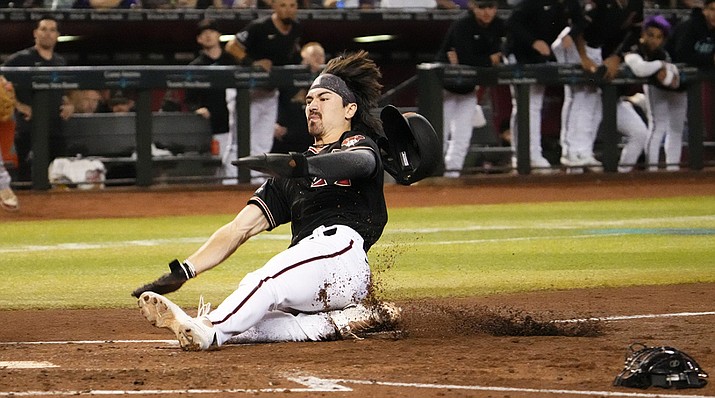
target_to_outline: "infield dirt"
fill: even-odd
[[[0,311],[0,361],[47,361],[59,367],[40,369],[0,369],[0,396],[35,391],[39,397],[50,392],[83,395],[98,390],[142,396],[177,396],[164,390],[182,390],[184,396],[214,397],[252,395],[268,396],[290,390],[291,396],[472,397],[567,397],[641,393],[647,396],[676,394],[715,397],[713,383],[700,390],[633,390],[610,386],[613,379],[621,369],[628,344],[672,345],[692,355],[707,371],[715,370],[714,283],[692,284],[536,292],[493,296],[418,300],[399,302],[405,314],[400,333],[385,333],[358,340],[312,343],[291,343],[226,346],[217,351],[192,353],[180,351],[166,330],[154,328],[139,315],[138,308],[80,310]],[[389,207],[407,206],[662,197],[715,194],[715,178],[712,173],[684,173],[662,175],[639,173],[627,176],[480,179],[460,184],[437,182],[409,187],[390,186],[385,189]],[[37,219],[235,213],[253,191],[245,188],[211,189],[188,188],[181,191],[174,189],[113,189],[100,192],[19,192],[22,211],[0,215],[1,220],[33,220]],[[535,322],[621,315],[661,315],[653,317],[598,322],[592,331],[578,336],[517,335],[531,329],[502,327],[487,328],[483,325],[514,318],[522,327],[525,316]],[[351,391],[310,391],[289,377],[310,376],[322,379],[348,379],[340,384]],[[27,344],[27,342],[74,342],[69,344]],[[119,340],[150,340],[154,342],[123,342]],[[672,315],[692,312],[689,317]]]

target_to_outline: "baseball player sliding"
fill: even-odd
[[[367,297],[371,274],[366,253],[380,237],[388,219],[383,190],[383,163],[377,142],[383,138],[380,118],[370,114],[380,95],[380,70],[364,51],[331,59],[307,92],[305,109],[309,131],[315,142],[305,153],[267,154],[239,159],[236,164],[273,175],[256,192],[233,220],[219,229],[195,252],[182,262],[175,260],[170,264],[171,272],[134,291],[143,315],[156,326],[171,329],[185,350],[205,350],[220,346],[229,340],[243,342],[290,341],[314,341],[341,338],[396,322],[401,310],[390,303],[367,304],[361,302]],[[177,290],[188,280],[222,263],[251,237],[289,222],[292,228],[292,240],[289,248],[273,257],[261,268],[246,275],[235,290],[212,312],[207,305],[200,305],[198,317],[191,317],[163,295]]]

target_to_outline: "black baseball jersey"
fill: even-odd
[[[294,21],[291,29],[288,34],[284,34],[276,28],[270,15],[250,22],[243,31],[236,34],[236,39],[246,48],[247,56],[244,60],[244,64],[249,64],[258,59],[270,59],[275,66],[289,65],[294,64],[300,64],[301,60],[300,53],[300,39],[302,32],[302,27],[299,23]]]
[[[194,89],[186,90],[186,102],[193,111],[201,107],[206,107],[210,113],[210,122],[213,135],[229,132],[229,113],[226,101],[226,90],[222,88],[214,88],[210,89]],[[220,56],[216,59],[211,58],[203,52],[195,59],[189,65],[221,65],[225,66],[236,65],[235,59],[229,54],[222,51]]]
[[[709,28],[705,19],[702,8],[693,8],[691,12],[690,18],[676,25],[672,35],[667,44],[667,48],[676,63],[686,63],[707,70],[713,70],[715,67],[714,59],[715,49],[715,28]]]
[[[318,177],[292,178],[269,178],[247,202],[257,206],[262,210],[270,225],[269,230],[291,221],[292,236],[291,247],[308,236],[319,226],[345,225],[357,231],[364,238],[364,248],[366,252],[379,239],[387,222],[387,212],[383,189],[384,175],[378,147],[374,140],[361,132],[350,131],[343,134],[340,140],[327,146],[319,148],[312,146],[304,154],[308,157],[340,151],[369,150],[374,154],[378,166],[373,175],[367,178],[347,179],[331,181]]]
[[[583,10],[578,0],[523,0],[515,8],[506,23],[508,33],[507,38],[506,53],[514,55],[518,63],[528,64],[555,61],[553,57],[545,57],[531,47],[536,40],[542,40],[550,45],[567,26],[571,28],[570,35],[574,38],[581,34],[586,25],[586,21]]]
[[[12,54],[3,65],[9,67],[32,66],[63,66],[67,65],[65,58],[54,52],[52,58],[48,60],[39,55],[38,51],[35,47],[31,47]],[[30,105],[32,104],[32,89],[22,89],[17,91],[17,99],[21,102]],[[58,109],[62,102],[63,91],[59,90],[53,92],[53,103],[51,109]],[[59,113],[56,115],[51,115],[59,118]],[[22,117],[17,120],[24,120]]]
[[[590,22],[584,30],[584,39],[589,47],[602,49],[602,55],[604,59],[614,54],[622,56],[633,44],[637,43],[640,36],[643,20],[643,0],[592,0],[586,14]]]
[[[458,59],[460,65],[466,65],[478,67],[492,67],[490,55],[502,52],[502,43],[506,33],[503,20],[497,17],[486,27],[478,24],[472,12],[468,12],[451,24],[436,57],[437,62],[449,63],[447,52],[452,50],[456,51]],[[474,86],[470,84],[445,85],[444,89],[460,94],[466,94],[474,90]]]

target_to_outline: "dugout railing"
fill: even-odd
[[[49,94],[51,90],[104,89],[132,89],[137,91],[136,112],[136,185],[144,187],[154,185],[153,170],[157,163],[152,157],[152,117],[150,95],[153,89],[237,88],[236,110],[238,153],[242,157],[249,154],[250,140],[250,89],[258,87],[308,87],[314,77],[305,65],[274,67],[270,73],[255,68],[212,66],[120,66],[80,67],[0,67],[0,72],[19,89],[31,89],[33,94],[32,148],[33,152],[32,189],[43,190],[51,188],[48,178],[50,113]],[[617,85],[645,83],[645,79],[635,77],[625,68],[614,81],[608,82],[586,74],[576,65],[515,65],[490,68],[479,68],[439,64],[419,64],[417,68],[417,108],[433,125],[441,137],[444,116],[442,112],[443,84],[448,80],[479,85],[515,85],[518,108],[518,122],[528,132],[529,116],[528,85],[536,83],[545,84],[593,84],[602,87],[603,103],[603,163],[605,172],[617,172],[619,136],[616,127]],[[700,104],[700,87],[703,80],[714,81],[715,73],[699,71],[695,68],[680,66],[681,82],[688,86],[688,167],[693,170],[700,170],[704,167],[703,156],[703,116]],[[530,174],[528,135],[519,139],[516,156],[518,174]],[[238,181],[251,181],[248,171],[240,169]]]
[[[155,181],[154,172],[155,167],[166,162],[166,158],[158,159],[152,157],[152,126],[151,91],[155,89],[186,89],[237,88],[236,105],[236,125],[239,156],[248,156],[250,146],[250,89],[261,87],[308,87],[314,77],[307,66],[299,65],[273,67],[270,73],[260,69],[248,67],[213,66],[124,66],[72,67],[0,67],[0,73],[15,85],[16,90],[31,89],[33,93],[32,144],[32,189],[46,190],[52,187],[48,179],[50,114],[49,103],[51,90],[119,89],[135,91],[137,96],[134,119],[136,135],[134,163],[136,170],[135,185],[145,187],[153,185]],[[249,170],[239,169],[238,181],[250,181]],[[183,160],[178,157],[170,160],[177,161]]]
[[[515,87],[517,110],[517,121],[524,131],[529,131],[529,84],[555,85],[574,84],[587,84],[599,86],[602,90],[603,114],[599,135],[603,141],[602,161],[605,172],[617,172],[618,167],[620,135],[616,126],[616,106],[618,99],[618,85],[646,84],[647,79],[637,77],[627,68],[622,68],[616,78],[609,82],[598,76],[585,73],[579,65],[554,64],[514,65],[484,68],[434,63],[425,63],[417,66],[419,112],[431,121],[439,137],[443,137],[443,86],[447,83],[452,84],[470,84],[486,86],[511,85]],[[693,67],[679,65],[681,83],[687,87],[688,107],[688,134],[687,138],[688,154],[688,167],[692,170],[701,170],[704,166],[703,150],[704,146],[704,128],[701,89],[703,81],[715,82],[715,72],[705,72]],[[518,174],[530,174],[531,170],[529,155],[529,134],[523,134],[518,137],[516,150],[517,168]]]

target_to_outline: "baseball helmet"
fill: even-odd
[[[413,112],[403,114],[394,106],[388,105],[381,111],[380,116],[387,141],[387,145],[383,149],[382,158],[385,170],[394,177],[397,182],[403,185],[409,185],[433,175],[438,166],[441,159],[441,150],[442,146],[433,127],[428,120],[421,115]]]

